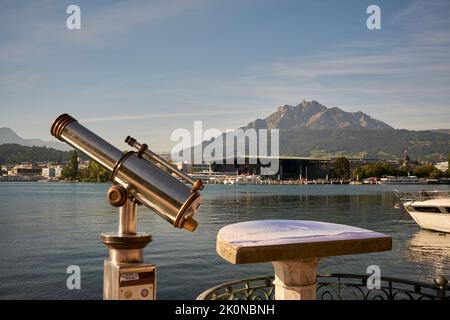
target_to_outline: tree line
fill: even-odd
[[[107,170],[100,165],[96,161],[90,160],[86,168],[79,169],[79,157],[77,151],[70,151],[70,160],[68,164],[63,169],[61,173],[61,178],[65,180],[75,181],[90,182],[105,182],[111,180],[111,171]]]
[[[57,150],[52,148],[33,146],[33,147],[18,145],[20,144],[0,144],[0,164],[13,164],[27,162],[45,162],[62,163],[67,162],[70,158],[70,153],[66,151]]]
[[[360,180],[372,177],[380,178],[384,176],[404,176],[413,175],[422,178],[440,179],[441,178],[450,178],[450,168],[444,172],[438,169],[433,164],[425,164],[411,168],[406,165],[396,168],[389,164],[384,163],[376,164],[369,164],[358,167],[351,172],[350,167],[350,163],[348,159],[344,157],[341,157],[334,160],[333,167],[334,175],[336,178],[348,180],[349,179],[355,179]],[[450,164],[450,153],[447,160]]]

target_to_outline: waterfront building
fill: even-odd
[[[62,173],[63,167],[62,165],[57,165],[53,168],[55,169],[54,177],[56,178],[60,178]]]
[[[18,168],[17,171],[17,176],[26,177],[26,176],[30,177],[41,176],[42,174],[42,169],[40,168]]]
[[[436,169],[437,169],[443,172],[447,171],[449,167],[449,165],[447,161],[443,162],[440,162],[435,164]]]
[[[9,168],[7,172],[7,176],[14,177],[22,177],[29,178],[38,177],[42,176],[42,167],[32,164],[27,163],[25,164],[19,164]]]
[[[46,178],[54,178],[55,176],[55,168],[47,167],[46,168],[42,168],[42,176]]]
[[[279,164],[277,173],[271,178],[282,180],[299,180],[303,179],[308,180],[312,180],[326,177],[327,175],[331,177],[332,173],[329,164],[330,160],[310,157],[284,156],[275,157],[271,156],[257,157],[259,156],[240,156],[232,158],[225,158],[220,161],[214,162],[211,165],[211,170],[225,174],[252,175],[261,175],[261,169],[268,160],[276,161],[277,160]]]

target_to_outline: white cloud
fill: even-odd
[[[80,121],[88,123],[99,122],[128,121],[136,120],[155,119],[169,118],[190,117],[196,117],[200,116],[205,117],[211,117],[225,115],[251,114],[255,112],[255,110],[245,109],[239,110],[211,110],[207,112],[203,111],[185,112],[156,113],[149,114],[135,115],[120,115],[107,117],[95,118],[88,118]],[[210,107],[215,107],[211,105]]]

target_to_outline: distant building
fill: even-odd
[[[211,171],[211,165],[206,163],[201,163],[203,164],[193,164],[192,167],[192,171],[195,172],[200,172]]]
[[[268,160],[278,161],[278,172],[271,178],[282,180],[294,180],[303,179],[308,180],[323,178],[333,175],[329,165],[330,161],[325,159],[307,157],[287,156],[277,156],[279,157],[269,156],[260,157],[254,156],[239,156],[237,157],[225,158],[211,164],[212,171],[225,174],[236,174],[257,175],[261,175],[261,169]]]
[[[3,165],[0,170],[0,176],[7,176],[8,174],[9,169],[8,166],[4,165]]]
[[[17,171],[17,176],[26,177],[30,177],[41,176],[42,174],[42,169],[40,168],[18,168]]]
[[[57,179],[61,177],[62,169],[63,171],[63,166],[61,165],[52,165],[50,164],[46,167],[42,168],[42,176],[46,178],[55,178]]]
[[[86,169],[90,166],[89,165],[90,161],[88,160],[84,161],[80,161],[80,159],[79,157],[78,168],[79,170]]]
[[[440,162],[435,164],[435,167],[439,170],[443,172],[447,171],[449,167],[447,161],[443,162]]]
[[[198,164],[192,164],[185,162],[181,162],[183,163],[177,163],[176,166],[178,169],[186,173],[206,172],[210,172],[211,170],[211,165],[206,163]]]
[[[34,177],[41,176],[42,174],[42,168],[34,165],[32,164],[19,164],[21,165],[16,165],[8,170],[8,176],[25,177]]]
[[[55,178],[60,178],[62,173],[63,167],[64,166],[59,165],[57,166],[55,166]]]
[[[55,176],[55,168],[47,167],[49,168],[43,168],[42,171],[42,176],[46,178],[54,178]]]

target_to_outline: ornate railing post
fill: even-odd
[[[394,295],[393,290],[392,281],[389,280],[388,282],[389,286],[388,285],[389,292],[388,299],[391,300],[393,299]]]
[[[442,300],[446,298],[446,293],[447,289],[448,281],[444,276],[440,275],[439,275],[434,278],[434,282],[437,288],[437,298]]]

